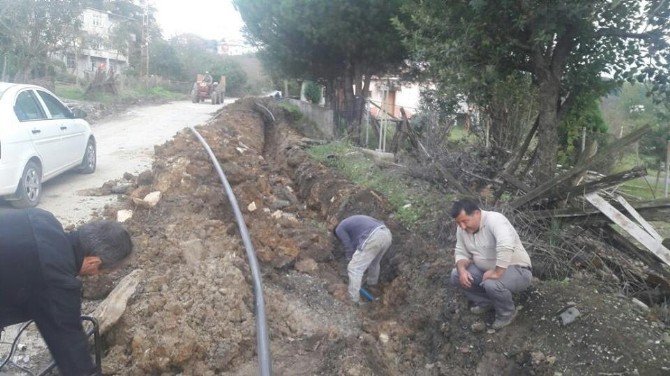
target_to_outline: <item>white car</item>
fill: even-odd
[[[96,166],[96,143],[88,122],[82,118],[86,115],[81,111],[72,111],[53,94],[47,90],[38,86],[0,82],[0,195],[16,207],[34,207],[39,203],[43,182],[71,169],[77,169],[82,173],[94,173]]]

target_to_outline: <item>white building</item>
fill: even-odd
[[[128,51],[116,49],[112,47],[111,37],[114,29],[124,17],[107,12],[90,8],[86,8],[80,16],[82,23],[82,36],[78,38],[77,45],[72,52],[66,54],[65,59],[66,66],[69,72],[80,77],[93,74],[97,69],[101,67],[107,70],[112,69],[116,72],[121,72],[127,68],[128,64]]]
[[[397,118],[401,118],[400,108],[403,107],[408,117],[410,117],[417,112],[420,104],[420,96],[421,88],[418,84],[402,82],[396,77],[387,77],[381,78],[373,77],[370,83],[370,93],[369,100],[381,108],[385,108],[387,113]],[[371,113],[374,117],[379,115],[379,107],[371,106]]]
[[[254,50],[253,48],[247,45],[242,41],[233,41],[219,40],[217,47],[217,54],[227,56],[235,56],[253,52]]]

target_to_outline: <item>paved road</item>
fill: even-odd
[[[75,172],[68,172],[43,184],[43,195],[39,207],[52,212],[64,225],[81,223],[88,220],[93,210],[101,210],[105,204],[116,200],[116,196],[93,197],[77,194],[81,190],[101,187],[103,183],[109,180],[121,178],[125,172],[136,174],[150,168],[153,159],[154,145],[161,144],[170,139],[181,129],[206,122],[221,105],[201,104],[180,101],[161,105],[136,107],[130,109],[123,113],[110,117],[92,125],[98,148],[98,161],[96,172],[90,175],[81,175]],[[234,99],[228,99],[226,103],[231,103]]]

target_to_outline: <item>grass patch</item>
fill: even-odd
[[[658,182],[656,178],[659,170],[653,168],[647,167],[647,176],[625,182],[618,188],[622,191],[627,194],[638,198],[642,200],[650,200],[664,198],[664,188],[665,176],[664,171],[660,172]],[[623,157],[619,163],[617,163],[613,170],[613,173],[625,171],[639,165],[650,165],[650,161],[637,158],[635,154],[628,154]]]
[[[448,140],[452,142],[457,142],[461,141],[467,143],[474,143],[477,137],[474,133],[466,130],[461,126],[453,126],[449,131]]]
[[[80,86],[73,84],[67,84],[55,83],[55,94],[59,97],[64,99],[77,100],[82,100],[86,99],[84,94],[84,90]]]
[[[278,107],[282,108],[285,112],[286,119],[290,122],[296,122],[302,118],[303,114],[298,106],[291,103],[282,101],[278,105]]]
[[[188,95],[171,91],[161,86],[157,86],[146,88],[139,86],[133,87],[127,86],[116,95],[109,93],[102,93],[98,92],[89,95],[85,95],[85,89],[75,84],[71,84],[57,83],[55,89],[55,94],[63,99],[78,100],[90,100],[106,104],[127,103],[136,101],[140,99],[157,100],[175,100],[186,99]]]
[[[424,186],[417,180],[412,178],[395,168],[381,168],[370,158],[346,142],[337,141],[328,144],[315,146],[307,150],[312,157],[326,165],[336,169],[354,183],[379,192],[387,198],[393,209],[395,218],[401,222],[407,229],[431,232],[440,213],[436,208],[436,202],[450,202],[449,198]]]

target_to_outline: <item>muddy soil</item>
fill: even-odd
[[[431,239],[408,231],[393,220],[387,200],[376,192],[356,186],[307,156],[304,138],[291,129],[280,108],[266,102],[277,118],[276,124],[266,124],[249,98],[224,108],[214,121],[200,128],[226,172],[244,214],[262,269],[275,375],[549,375],[622,374],[658,375],[670,373],[670,337],[664,325],[650,312],[586,275],[560,282],[536,281],[532,289],[517,298],[523,308],[514,324],[495,333],[481,326],[494,318],[470,316],[465,298],[446,284],[453,260],[451,253]],[[257,373],[253,294],[249,269],[230,206],[209,159],[193,135],[187,129],[157,148],[150,178],[138,183],[123,204],[106,209],[105,216],[114,217],[117,209],[134,209],[134,216],[126,222],[134,238],[137,250],[130,263],[111,278],[117,278],[133,269],[143,269],[146,274],[121,321],[105,336],[104,373],[111,375],[177,374],[188,375],[248,375]],[[358,307],[346,302],[346,263],[331,230],[339,220],[357,212],[384,219],[393,233],[393,245],[383,263],[380,285],[373,290],[379,300]],[[130,196],[140,197],[155,189],[163,193],[157,206],[147,209],[131,204]],[[564,327],[556,317],[567,306],[574,306],[582,313],[575,322]],[[90,297],[105,295],[92,293],[94,281],[86,281]]]

